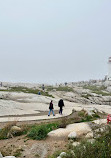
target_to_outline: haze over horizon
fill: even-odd
[[[13,82],[43,83],[58,83],[79,81],[93,79],[103,79],[108,72],[108,64],[107,66],[108,59],[111,55],[111,48],[110,44],[111,38],[111,10],[110,8],[111,4],[111,0],[95,0],[91,1],[87,0],[82,1],[82,0],[77,1],[71,0],[70,1],[64,0],[21,0],[17,1],[13,0],[5,0],[0,2],[0,73],[0,81]]]

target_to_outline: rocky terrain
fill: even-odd
[[[61,97],[71,102],[86,104],[92,104],[107,105],[111,105],[111,84],[110,86],[111,82],[109,81],[97,81],[93,80],[95,81],[86,82],[70,83],[65,86],[70,87],[68,91],[68,89],[65,89],[65,93],[64,91],[57,91],[56,92],[56,87],[54,92],[54,90],[50,93],[56,97]]]
[[[92,80],[88,82],[67,83],[56,85],[45,85],[43,90],[43,85],[33,84],[23,84],[19,83],[15,84],[11,83],[2,83],[0,89],[0,126],[1,130],[8,124],[13,122],[17,122],[14,129],[20,130],[21,125],[32,124],[40,123],[42,121],[44,123],[61,121],[65,117],[67,117],[67,121],[69,121],[66,126],[66,128],[59,128],[55,130],[50,131],[46,140],[36,141],[38,140],[32,140],[24,136],[13,137],[13,133],[11,133],[13,127],[10,126],[10,130],[8,134],[10,139],[0,140],[0,150],[4,156],[11,155],[22,158],[25,157],[30,158],[34,158],[39,157],[43,158],[47,157],[52,154],[57,150],[62,150],[62,151],[66,150],[66,147],[70,139],[76,139],[87,138],[93,142],[94,136],[93,126],[98,127],[95,129],[100,129],[104,130],[104,126],[107,122],[106,117],[108,113],[111,113],[111,85],[110,81],[100,81]],[[63,115],[59,115],[58,110],[59,112],[58,102],[61,97],[64,101],[65,105],[63,112]],[[56,115],[48,117],[49,106],[50,100],[53,100],[54,106],[54,110]],[[90,122],[86,123],[80,122],[80,119],[86,117]],[[98,120],[94,122],[90,121],[90,119],[98,119],[92,116],[99,116],[99,124]],[[79,144],[79,141],[72,141],[73,146]],[[58,158],[62,157],[60,154]],[[82,112],[82,118],[80,116]],[[8,148],[10,151],[7,152]],[[65,119],[63,122],[65,123]],[[51,148],[53,145],[53,149]],[[81,123],[74,123],[79,122]]]

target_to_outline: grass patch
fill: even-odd
[[[51,90],[61,91],[70,92],[74,92],[73,88],[67,86],[63,86],[57,87],[48,86],[46,87],[47,91],[53,91]]]
[[[86,85],[82,87],[85,89],[89,89],[93,91],[97,91],[100,90],[98,91],[105,90],[106,90],[106,87],[105,86],[101,86],[97,87],[97,86]]]
[[[4,139],[8,139],[8,134],[10,131],[11,127],[16,125],[16,122],[11,122],[13,123],[7,123],[7,124],[4,128],[0,130],[0,140]]]
[[[47,93],[49,92],[45,91],[43,91],[38,89],[34,89],[20,86],[18,87],[10,87],[9,89],[5,90],[0,90],[1,91],[15,92],[22,92],[27,93],[38,94],[40,91],[41,95],[50,97],[55,98],[51,95]]]
[[[83,86],[84,89],[88,89],[92,91],[92,93],[95,93],[99,95],[106,96],[111,96],[111,93],[104,92],[105,89],[106,91],[106,87],[104,86],[97,86],[99,87],[96,86],[87,85]],[[88,93],[87,95],[83,95],[83,98],[84,96],[87,100],[89,96],[88,97]]]
[[[60,154],[62,151],[56,151],[52,156],[48,156],[48,158],[57,158]]]
[[[24,150],[20,148],[21,149],[17,149],[14,153],[15,158],[16,157],[20,157],[22,154],[22,153]]]
[[[62,91],[69,92],[74,92],[73,88],[66,86],[63,87],[61,86],[55,89],[58,91]]]
[[[90,96],[91,98],[91,95],[89,94],[82,94],[81,97],[83,97],[87,99],[89,99]]]
[[[1,148],[0,149],[1,153],[4,157],[7,156],[11,156],[12,155],[16,157],[21,157],[22,153],[24,150],[21,148],[16,148],[16,146],[11,144],[7,147],[5,147],[5,146]]]
[[[5,127],[0,130],[0,140],[5,139],[6,139],[18,136],[26,134],[28,127],[27,126],[23,126],[19,129],[21,130],[16,131],[18,130],[12,130],[12,128],[14,125],[15,127],[17,123],[18,122],[15,121],[7,123],[7,125]]]
[[[57,123],[52,123],[50,124],[36,125],[31,128],[28,133],[27,136],[32,139],[37,140],[41,140],[46,138],[48,133],[53,130],[58,128],[59,127]]]
[[[78,112],[78,116],[80,116],[81,120],[80,118],[80,122],[87,122],[92,121],[98,118],[100,118],[99,114],[97,113],[99,112],[94,112],[94,110],[92,115],[88,115],[88,114],[84,109]]]

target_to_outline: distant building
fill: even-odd
[[[109,57],[108,62],[108,73],[107,80],[110,80],[111,82],[111,57]]]

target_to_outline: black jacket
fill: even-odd
[[[53,103],[50,103],[49,108],[50,110],[55,108],[53,108]]]
[[[58,105],[61,109],[64,105],[64,103],[62,99],[60,101],[59,99]]]

